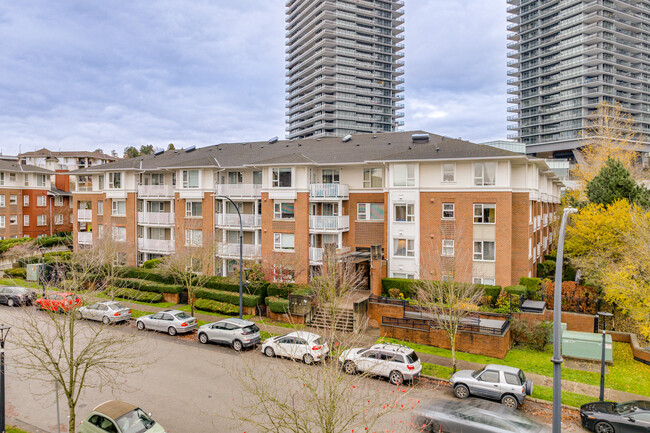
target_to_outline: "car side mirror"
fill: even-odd
[[[637,422],[636,421],[634,417],[630,416],[626,418],[628,419],[627,420],[633,423]]]

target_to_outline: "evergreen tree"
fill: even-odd
[[[154,149],[153,145],[149,144],[150,145],[141,145],[139,151],[140,155],[149,155],[154,153]]]
[[[646,207],[650,204],[650,192],[644,187],[636,183],[632,178],[629,171],[625,167],[623,163],[610,157],[606,162],[604,167],[600,171],[591,181],[587,183],[586,194],[591,203],[600,204],[607,206],[617,200],[624,199],[630,202]]]
[[[130,146],[124,149],[124,157],[127,158],[134,158],[140,156],[140,153],[137,148],[133,147],[134,146]]]
[[[167,148],[168,152],[170,150],[175,150],[175,147],[173,143],[169,143],[168,147]]]

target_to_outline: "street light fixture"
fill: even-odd
[[[553,335],[553,390],[552,413],[552,429],[553,433],[561,433],[561,365],[563,361],[560,348],[561,342],[561,297],[564,244],[566,225],[570,214],[576,213],[577,209],[568,207],[564,209],[559,234],[557,250],[554,296]]]
[[[226,196],[218,195],[217,197],[226,199],[230,201],[236,209],[239,219],[240,230],[239,233],[240,264],[239,281],[239,318],[242,319],[243,313],[243,227],[241,214],[238,205],[230,198]]]
[[[39,275],[42,286],[42,293],[43,299],[46,295],[45,282],[45,259],[44,255],[45,253],[45,248],[42,246],[40,246],[39,249],[42,255],[42,260]]]
[[[605,375],[606,348],[606,319],[613,316],[613,314],[609,312],[600,311],[597,313],[600,319],[601,317],[603,321],[602,336],[602,344],[601,367],[601,372],[600,389],[599,400],[604,401]]]
[[[4,349],[5,341],[11,327],[10,325],[0,324],[0,425],[2,429],[1,432],[5,433],[5,390],[4,355]]]

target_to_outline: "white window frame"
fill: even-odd
[[[6,199],[4,194],[0,195],[0,207],[6,207]]]
[[[27,195],[23,195],[23,205],[24,207],[28,207],[29,205],[29,196]]]
[[[454,220],[455,218],[455,203],[442,203],[442,219],[445,220]],[[450,217],[449,215],[450,212]]]
[[[37,216],[37,226],[41,226],[40,227],[48,225],[47,224],[47,215],[42,214]]]
[[[185,217],[190,218],[201,218],[203,215],[203,202],[199,200],[187,200],[185,203]],[[194,210],[193,206],[196,204],[200,204],[201,208],[201,212],[197,215],[193,215]]]
[[[39,195],[38,197],[37,195],[37,201],[36,205],[39,207],[43,207],[47,206],[47,196],[43,195]]]
[[[5,184],[5,179],[4,172],[0,172],[0,186],[4,186]]]
[[[275,168],[272,168],[272,188],[292,188],[294,184],[294,174],[292,169],[284,167],[279,167]],[[281,173],[285,173],[288,171],[290,174],[290,186],[280,186],[280,177]]]
[[[9,205],[17,205],[17,195],[13,194],[11,194],[9,200]]]
[[[455,255],[455,241],[451,239],[443,239],[442,242],[442,256],[447,257],[454,257]]]
[[[5,228],[6,226],[5,216],[4,215],[0,215],[0,228]]]
[[[109,172],[108,175],[108,188],[111,189],[121,189],[123,188],[123,184],[122,173],[120,172]]]
[[[295,220],[295,202],[293,201],[275,201],[274,204],[274,214],[273,218],[275,219],[282,220]],[[292,217],[288,218],[284,218],[282,215],[282,205],[285,204],[290,204],[294,205],[294,212]]]
[[[46,176],[43,174],[37,174],[36,177],[36,186],[39,187],[45,187],[46,185]]]
[[[185,229],[185,246],[192,247],[203,247],[203,231],[199,229]]]
[[[400,223],[410,223],[415,222],[415,203],[394,203],[393,208],[393,221]],[[403,220],[397,220],[397,207],[404,207],[405,219]]]
[[[379,188],[383,188],[383,168],[367,168],[363,170],[363,189]],[[373,179],[379,177],[379,186],[373,186]],[[378,172],[380,176],[374,176],[373,178],[373,174]]]
[[[474,163],[474,186],[492,186],[496,185],[497,168],[498,167],[496,162],[484,162],[480,163]],[[494,179],[490,182],[486,182],[486,170],[487,166],[494,166]],[[477,171],[480,167],[480,174],[477,174]]]
[[[11,183],[15,183],[17,179],[17,177],[16,173],[10,173],[9,176],[9,180]]]
[[[63,214],[56,214],[54,220],[54,224],[57,225],[62,225],[63,223]]]
[[[181,171],[182,187],[184,189],[196,189],[200,187],[200,171],[197,169],[190,169]],[[192,174],[196,172],[196,186],[193,185],[192,180]]]
[[[473,206],[474,211],[473,220],[474,224],[496,224],[496,204],[486,203],[475,203]],[[485,222],[485,212],[484,214],[485,209],[494,209],[494,221],[490,222]],[[477,210],[479,211],[477,215]]]
[[[117,242],[126,242],[127,238],[126,227],[118,226],[113,226],[112,230],[113,240]]]
[[[17,225],[17,215],[10,215],[9,221],[10,219],[10,225]]]
[[[393,272],[392,274],[392,278],[409,279],[415,279],[415,274]]]
[[[415,186],[416,170],[416,164],[395,164],[393,167],[393,187],[408,187]],[[396,177],[398,167],[404,167],[405,171],[405,177],[403,181],[399,181]]]
[[[368,221],[375,222],[384,221],[385,217],[385,207],[384,203],[357,203],[357,221]],[[380,219],[375,218],[371,218],[371,212],[369,212],[369,205],[382,205],[383,208],[384,218]]]
[[[491,277],[473,277],[473,284],[487,285],[491,285],[494,286],[495,284],[495,278]]]
[[[415,239],[411,238],[393,238],[393,257],[415,257]],[[398,246],[400,241],[405,241],[406,246],[404,250],[404,254],[398,254]]]
[[[274,251],[289,252],[295,252],[295,233],[274,233]],[[293,239],[293,246],[291,247],[284,246],[285,242],[284,241],[285,236]]]
[[[496,258],[496,241],[474,241],[473,254],[473,260],[476,261],[494,262]],[[494,258],[485,258],[486,253],[485,244],[488,243],[494,244],[493,250],[494,254]]]
[[[454,163],[446,163],[442,164],[442,182],[445,183],[454,183],[456,182],[455,178],[456,172],[456,164]]]
[[[29,186],[29,174],[25,173],[24,176],[24,186]]]
[[[126,216],[126,201],[124,200],[112,200],[112,216]],[[124,203],[124,213],[119,213],[119,205],[120,203]]]
[[[23,225],[25,226],[29,226],[30,224],[30,222],[29,215],[24,215],[24,220]]]
[[[100,199],[100,200],[97,201],[97,215],[103,215],[104,209],[104,201]]]
[[[63,197],[61,196],[55,196],[54,202],[54,206],[63,206]]]

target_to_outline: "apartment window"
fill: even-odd
[[[17,225],[17,215],[10,215],[10,225]]]
[[[56,214],[54,220],[55,225],[62,225],[63,223],[63,215],[61,214]]]
[[[10,173],[9,176],[9,180],[11,183],[15,183],[17,179],[17,177],[16,173]]]
[[[443,182],[455,182],[455,178],[456,166],[455,164],[443,164]]]
[[[115,216],[126,216],[126,201],[124,200],[112,200],[112,215]]]
[[[325,169],[323,170],[322,171],[322,183],[327,184],[335,183],[339,183],[340,181],[340,173],[338,169]]]
[[[196,247],[200,247],[203,245],[202,238],[202,230],[190,229],[185,229],[185,246]]]
[[[56,196],[54,200],[54,205],[57,206],[63,206],[63,197],[61,196]]]
[[[454,252],[454,240],[450,240],[444,239],[442,241],[442,255],[448,257],[453,257],[455,253]]]
[[[25,195],[23,197],[23,203],[24,207],[28,207],[29,205],[29,196]]]
[[[4,228],[6,227],[5,222],[5,217],[4,215],[0,215],[0,228]]]
[[[364,169],[363,174],[363,188],[381,188],[383,185],[383,169],[379,168],[372,168],[368,169]]]
[[[38,215],[37,218],[37,226],[46,226],[47,224],[47,216],[45,215]]]
[[[105,179],[104,175],[99,175],[98,178],[98,188],[99,190],[103,190],[105,187]]]
[[[256,185],[261,185],[262,183],[262,171],[254,171],[253,174],[253,184]]]
[[[5,179],[4,172],[1,172],[0,175],[0,186],[4,186],[5,184]]]
[[[384,221],[384,203],[357,203],[357,220],[364,221]]]
[[[474,241],[474,261],[495,261],[495,241]]]
[[[200,201],[186,201],[186,211],[185,216],[188,217],[202,217],[202,202]]]
[[[242,184],[243,182],[243,176],[242,172],[228,172],[227,174],[228,184]]]
[[[394,222],[415,222],[414,209],[414,204],[394,204]]]
[[[115,172],[110,172],[112,173],[108,173],[109,189],[121,189],[122,187],[122,179],[121,174],[123,173]]]
[[[37,196],[37,206],[43,207],[47,205],[47,197],[43,195],[39,196]]]
[[[113,240],[119,242],[126,242],[127,238],[126,227],[113,227],[112,230],[113,236]]]
[[[443,282],[453,282],[453,276],[451,275],[442,275],[441,279],[442,279]]]
[[[29,215],[24,215],[24,224],[22,225],[27,226],[29,226],[30,222],[29,217]]]
[[[17,195],[10,195],[9,204],[12,205],[17,205]]]
[[[5,202],[5,195],[0,195],[0,207],[5,207],[6,203]]]
[[[29,186],[29,174],[24,174],[24,186]]]
[[[272,187],[283,188],[288,188],[292,186],[292,172],[291,168],[273,168],[272,175],[273,175],[272,182]]]
[[[496,284],[495,283],[495,279],[494,278],[474,277],[473,280],[473,284],[492,285]]]
[[[412,239],[398,238],[394,238],[394,256],[401,257],[415,257],[415,241]]]
[[[97,233],[99,238],[101,238],[103,234],[103,225],[99,224],[97,226]]]
[[[494,162],[489,162],[485,163],[474,163],[474,182],[475,186],[490,186],[495,185],[496,172],[496,168],[497,164]]]
[[[494,204],[474,204],[474,223],[487,224],[495,224],[496,205]]]
[[[455,217],[455,204],[453,203],[443,203],[442,208],[443,209],[442,214],[442,219],[454,219]]]
[[[46,185],[46,176],[42,174],[38,174],[37,176],[36,174],[36,186],[41,187],[47,186]]]
[[[295,206],[293,202],[274,202],[274,219],[295,219],[294,207]]]
[[[199,188],[199,170],[182,170],[182,187],[185,189]]]
[[[295,247],[295,235],[291,233],[274,233],[274,250],[279,251],[294,251]]]
[[[411,279],[415,279],[415,275],[414,274],[402,273],[392,273],[392,278]]]
[[[151,176],[151,181],[152,185],[164,185],[164,174],[158,173],[153,173]]]
[[[393,170],[393,186],[415,186],[415,164],[395,164]]]
[[[103,200],[99,200],[97,203],[97,214],[99,215],[103,215],[104,205],[104,204]]]

